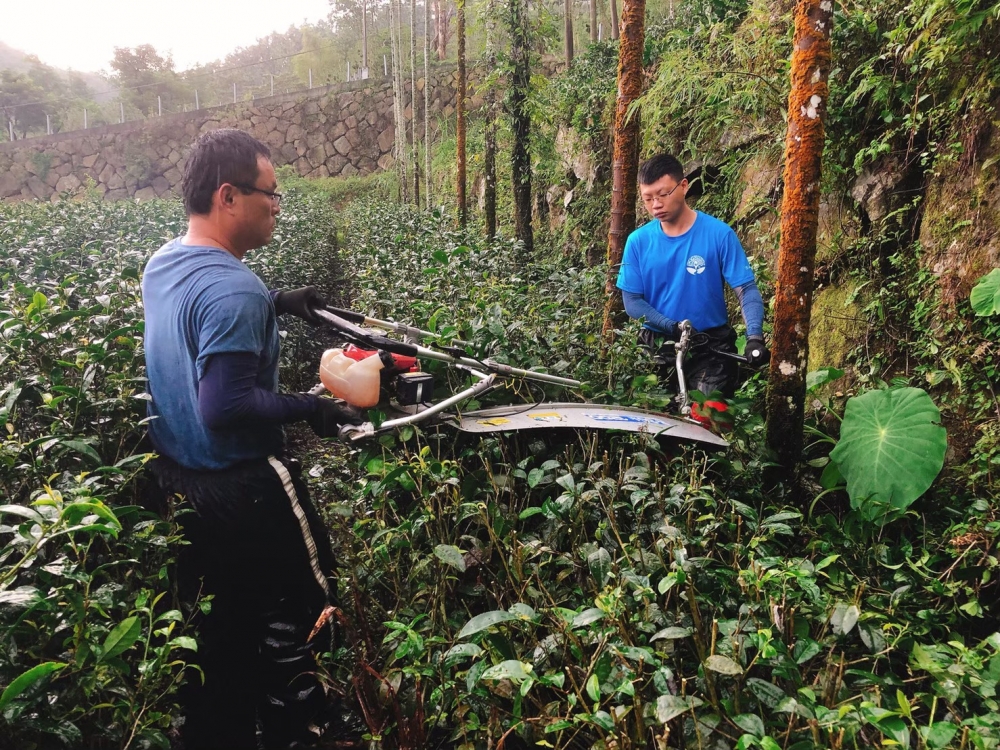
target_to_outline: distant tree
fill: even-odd
[[[333,33],[329,29],[310,25],[301,28],[301,52],[293,58],[292,66],[300,83],[306,86],[311,79],[314,86],[325,85],[345,80],[346,67],[351,54],[345,54],[345,48],[337,43]]]
[[[32,130],[45,127],[45,104],[46,92],[32,81],[27,74],[8,69],[0,71],[0,112],[3,116],[2,130],[4,139],[10,138],[8,123],[13,122],[14,138],[23,138]]]
[[[432,0],[434,9],[435,29],[432,45],[436,51],[438,60],[443,62],[447,57],[447,47],[451,37],[450,20],[455,11],[453,4],[447,0]]]
[[[610,0],[611,24],[611,38],[618,41],[620,33],[620,25],[617,4],[617,0]]]
[[[172,55],[161,56],[152,45],[145,44],[134,48],[115,48],[113,58],[110,64],[113,72],[112,79],[122,90],[122,98],[130,106],[143,114],[152,115],[158,112],[158,96],[166,109],[177,109],[188,100],[190,88],[175,71]]]

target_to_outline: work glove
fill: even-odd
[[[326,302],[315,287],[309,286],[296,289],[279,291],[274,298],[275,309],[278,315],[286,313],[294,315],[312,324],[318,324],[322,322],[315,312],[315,308],[322,308],[326,306]]]
[[[364,421],[364,416],[361,410],[348,404],[325,397],[317,397],[317,406],[315,411],[306,419],[316,435],[322,438],[338,437],[341,426],[346,425],[361,425]]]
[[[744,353],[748,365],[755,368],[763,367],[769,363],[771,356],[769,351],[766,347],[763,337],[757,336],[747,337]]]

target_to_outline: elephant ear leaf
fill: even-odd
[[[841,437],[831,456],[846,481],[852,507],[859,509],[870,519],[880,517],[891,508],[903,511],[927,490],[942,468],[947,445],[946,431],[940,424],[940,412],[926,392],[916,387],[869,392],[848,401],[841,429]]]
[[[972,290],[970,297],[970,303],[977,316],[986,316],[1000,313],[1000,269],[994,269],[980,280]]]

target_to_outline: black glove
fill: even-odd
[[[274,300],[275,308],[278,315],[288,313],[296,316],[312,324],[318,324],[322,322],[315,313],[315,308],[322,308],[326,306],[326,302],[315,287],[308,286],[292,290],[284,290],[277,293]]]
[[[766,347],[763,337],[755,336],[747,338],[744,353],[748,365],[755,368],[763,367],[769,363],[771,356],[769,351]]]
[[[348,404],[325,397],[317,397],[317,409],[306,419],[314,432],[321,438],[337,437],[341,426],[346,424],[359,425],[364,422],[363,412],[359,409]]]

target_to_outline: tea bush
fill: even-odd
[[[1000,641],[994,632],[997,521],[991,504],[956,483],[940,482],[886,526],[833,501],[803,512],[790,484],[768,482],[753,381],[736,402],[732,448],[723,455],[659,444],[641,436],[544,433],[479,438],[410,428],[361,446],[328,445],[299,436],[315,494],[339,544],[345,644],[322,664],[373,747],[526,747],[589,748],[845,748],[873,744],[942,748],[990,748],[1000,742]],[[0,582],[0,738],[17,747],[169,747],[176,718],[174,695],[194,638],[171,596],[171,563],[181,542],[170,509],[144,508],[142,323],[137,281],[148,254],[184,227],[178,205],[164,202],[107,204],[86,201],[0,207],[2,408]],[[272,244],[249,259],[270,286],[320,285],[336,303],[470,341],[470,353],[583,378],[590,397],[646,405],[663,399],[629,328],[603,358],[597,355],[603,275],[555,254],[522,267],[517,243],[456,230],[448,217],[367,199],[333,214],[322,194],[291,194]],[[284,342],[283,387],[311,386],[325,333],[288,326]],[[537,401],[535,392],[505,396]]]
[[[4,746],[49,747],[57,737],[68,747],[168,747],[175,689],[184,668],[182,649],[194,644],[169,593],[170,570],[180,539],[172,516],[144,506],[142,467],[150,456],[144,444],[145,394],[139,278],[147,258],[164,242],[184,232],[183,210],[176,202],[114,203],[89,200],[7,205],[0,209],[0,464],[0,606],[0,736]],[[342,288],[336,260],[336,234],[324,197],[292,197],[271,246],[250,261],[263,278],[276,287],[314,283],[333,292]],[[291,326],[285,349],[285,370],[291,382],[313,383],[320,344]]]

